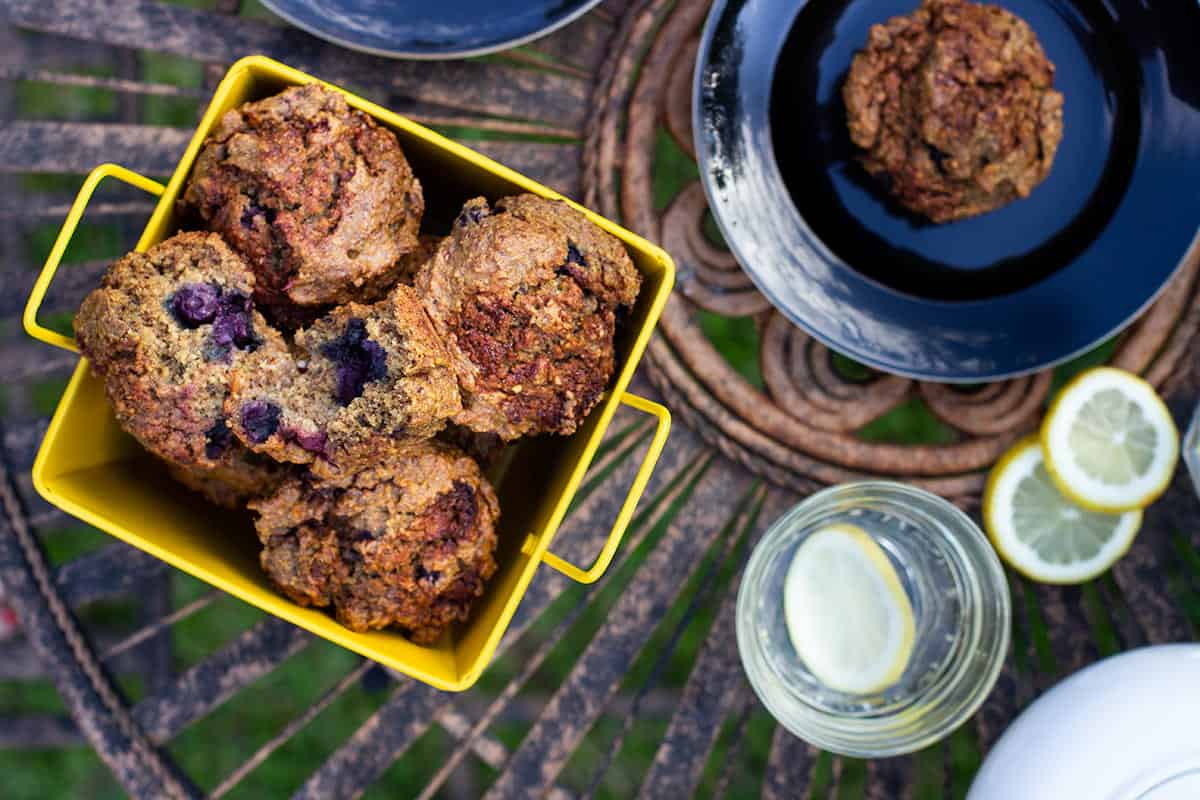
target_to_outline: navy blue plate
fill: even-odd
[[[999,4],[1029,22],[1056,68],[1056,87],[1065,95],[1064,136],[1050,175],[1028,198],[979,217],[944,225],[923,222],[897,205],[855,160],[840,90],[853,55],[866,41],[870,25],[913,10],[918,0],[718,0],[707,21],[696,76],[694,103],[696,148],[710,206],[731,249],[762,292],[795,323],[837,351],[885,371],[931,380],[973,382],[1025,374],[1065,360],[1114,334],[1148,305],[1180,266],[1200,228],[1200,11],[1194,0],[1002,0]]]
[[[446,59],[480,55],[516,46],[544,35],[572,21],[596,4],[598,0],[379,0],[262,0],[265,6],[294,25],[314,35],[348,48],[385,56],[418,59]]]

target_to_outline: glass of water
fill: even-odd
[[[986,537],[964,512],[931,493],[892,482],[864,482],[828,488],[806,499],[781,517],[765,535],[751,556],[739,591],[736,620],[739,651],[750,683],[768,710],[795,735],[825,750],[856,757],[881,757],[916,751],[948,735],[979,707],[995,683],[1009,645],[1011,614],[1010,596],[1004,570]],[[870,694],[849,694],[825,685],[805,666],[790,639],[785,610],[785,581],[796,552],[810,535],[834,525],[861,528],[879,547],[892,565],[911,606],[914,626],[911,654],[896,681]]]

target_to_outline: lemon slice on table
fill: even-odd
[[[1179,455],[1179,435],[1168,409],[1152,387],[1136,375],[1114,368],[1103,367],[1087,370],[1067,385],[1053,403],[1040,431],[1049,473],[1062,492],[1080,505],[1096,511],[1119,512],[1147,506],[1161,494],[1170,483]]]
[[[797,550],[785,579],[784,613],[789,635],[797,654],[814,677],[831,689],[852,694],[872,694],[898,681],[912,655],[915,627],[911,603],[892,564],[880,546],[862,529],[850,524],[832,524],[810,535]]]
[[[1113,514],[1086,510],[1061,493],[1046,469],[1040,444],[1034,435],[1017,443],[1000,461],[990,474],[983,500],[984,523],[993,545],[1006,562],[1031,579],[1046,583],[1079,583],[1092,579],[1106,570],[1126,552],[1140,528],[1143,513],[1139,510]]]

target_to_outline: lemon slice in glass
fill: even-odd
[[[784,613],[789,636],[800,659],[817,680],[835,691],[861,695],[878,692],[900,679],[913,651],[915,625],[911,603],[892,564],[880,546],[862,529],[850,524],[832,524],[810,535],[797,550],[785,579]]]
[[[1126,552],[1141,525],[1142,513],[1138,510],[1115,514],[1091,511],[1079,506],[1061,493],[1047,471],[1038,438],[1030,436],[1017,443],[998,463],[989,477],[983,503],[984,522],[991,541],[1003,559],[1021,573],[1038,582],[1069,584],[1087,581],[1104,572]]]
[[[1179,457],[1179,436],[1170,413],[1153,388],[1136,375],[1114,368],[1102,367],[1083,372],[1058,394],[1041,428],[1041,440],[1050,474],[1061,491],[1081,506],[1096,511],[1117,512],[1146,507],[1168,487]]]

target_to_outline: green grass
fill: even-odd
[[[144,78],[148,82],[172,85],[184,88],[199,89],[203,86],[204,69],[202,65],[189,59],[143,50],[140,54]],[[207,100],[194,97],[177,97],[149,95],[141,99],[144,121],[150,124],[177,127],[189,127],[195,125]]]
[[[699,172],[694,161],[680,148],[674,138],[663,128],[659,128],[655,142],[655,168],[652,189],[654,196],[655,209],[661,211],[691,182],[699,179]]]
[[[859,437],[867,441],[878,442],[891,442],[903,444],[945,444],[953,442],[958,438],[954,430],[939,420],[919,398],[912,398],[862,428],[859,432]]]
[[[761,390],[764,385],[758,359],[760,337],[751,317],[727,317],[704,310],[697,310],[696,315],[701,330],[718,351],[750,384]]]
[[[122,232],[117,225],[100,223],[95,224],[84,222],[75,231],[62,260],[63,269],[69,268],[69,264],[105,258],[114,258],[126,251],[128,243],[123,240]],[[39,256],[38,261],[48,255],[61,227],[58,221],[36,226],[30,233],[28,241],[31,254]],[[72,181],[70,191],[75,192],[83,181]]]
[[[30,399],[33,410],[40,416],[49,416],[53,413],[68,382],[66,378],[55,378],[38,381],[30,386]],[[47,319],[42,321],[48,326],[59,330],[63,327],[60,320]]]
[[[39,751],[0,751],[0,770],[4,775],[4,797],[8,800],[44,800],[51,797],[70,798],[74,800],[122,800],[127,797],[100,758],[85,746],[75,746],[70,748]]]
[[[14,82],[14,103],[22,118],[33,120],[91,121],[114,118],[117,111],[117,93],[108,90],[73,86],[63,86],[35,81],[22,81]],[[73,73],[97,77],[111,77],[113,73],[110,68],[89,66],[72,69]]]

